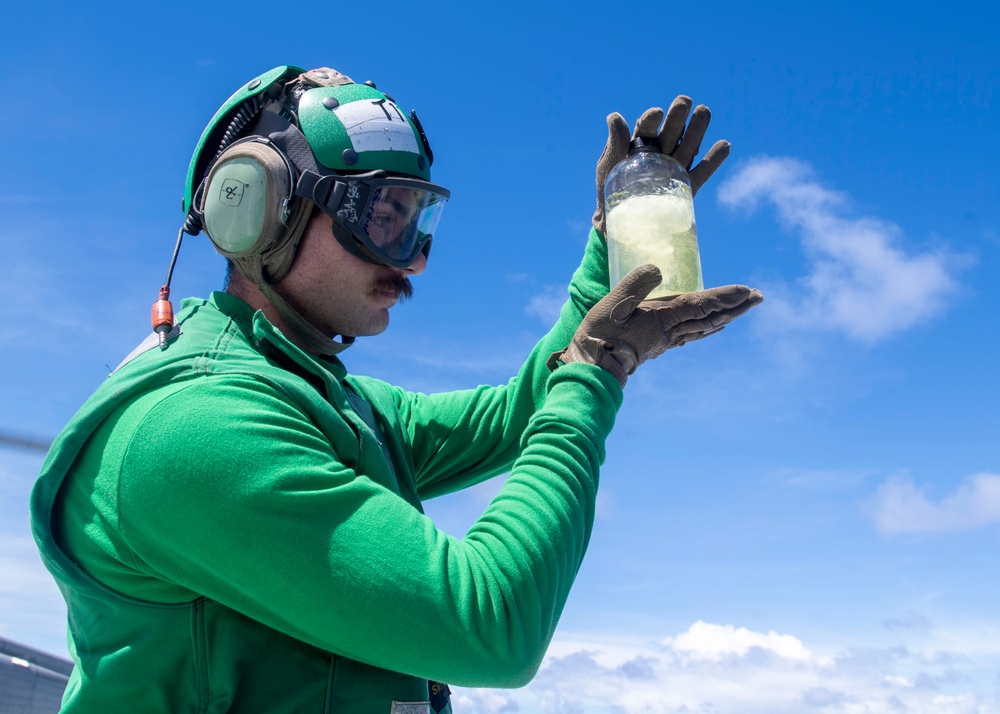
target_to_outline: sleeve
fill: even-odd
[[[539,666],[585,552],[592,528],[599,467],[622,393],[612,376],[591,365],[573,364],[557,370],[547,382],[545,403],[534,413],[523,435],[521,452],[502,491],[462,540],[450,537],[400,497],[339,462],[335,450],[306,416],[271,387],[249,378],[205,377],[157,402],[133,429],[119,483],[120,529],[138,569],[179,584],[314,646],[372,665],[420,677],[467,686],[515,687],[527,684]]]
[[[567,347],[586,312],[609,292],[606,242],[600,233],[592,228],[583,258],[568,287],[568,299],[562,307],[558,321],[536,345],[515,377],[507,385],[428,395],[409,393],[397,388],[387,387],[394,395],[394,409],[399,412],[406,435],[411,445],[416,484],[421,498],[430,498],[461,489],[508,470],[517,454],[521,437],[530,419],[546,400],[546,384],[551,372],[546,363],[551,354]]]

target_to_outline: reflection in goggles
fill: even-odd
[[[363,225],[368,236],[377,247],[385,248],[401,237],[402,232],[414,223],[414,219],[422,208],[420,198],[427,195],[412,189],[398,187],[382,188],[377,191],[366,220]]]
[[[377,188],[361,224],[361,229],[371,246],[387,257],[396,260],[413,259],[436,228],[445,200],[442,196],[424,190],[395,186]]]

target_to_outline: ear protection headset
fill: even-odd
[[[294,172],[286,156],[261,137],[251,137],[236,142],[222,153],[213,165],[200,191],[199,209],[204,229],[219,252],[230,259],[255,254],[261,254],[276,243],[282,230],[287,227],[293,198]]]

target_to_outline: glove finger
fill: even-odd
[[[627,122],[618,112],[607,115],[608,138],[602,154],[597,163],[597,182],[599,189],[602,191],[607,177],[613,167],[627,156],[630,138]]]
[[[612,306],[609,314],[610,320],[622,325],[633,314],[636,308],[648,295],[655,288],[662,282],[662,275],[658,267],[652,264],[645,264],[630,271],[620,282],[603,300]]]
[[[646,361],[657,358],[669,349],[681,346],[688,342],[697,340],[724,329],[724,326],[713,327],[710,325],[697,329],[688,326],[694,323],[683,323],[679,325],[673,325],[668,322],[657,321],[645,327],[646,335],[659,335],[657,339],[646,339],[641,341],[645,348],[641,353],[637,353],[639,366]],[[641,306],[638,311],[642,319],[655,319],[662,314],[652,313],[644,313]]]
[[[659,140],[661,151],[667,154],[673,154],[684,133],[684,127],[692,106],[692,98],[681,95],[675,98],[668,109],[663,127],[659,135]]]
[[[646,110],[637,121],[631,138],[641,137],[647,140],[656,139],[659,127],[664,115],[663,110],[657,106]]]
[[[762,302],[763,298],[762,295],[759,300],[753,301],[749,299],[731,308],[713,313],[708,318],[711,324],[716,327],[723,326],[734,320]]]
[[[763,301],[763,295],[755,289],[740,285],[729,285],[697,292],[682,294],[663,304],[665,308],[669,307],[679,315],[683,315],[683,319],[697,319],[747,304],[747,310]]]
[[[617,163],[627,156],[630,138],[627,122],[621,114],[615,112],[607,115],[608,139],[600,160],[606,163],[610,161]]]
[[[693,335],[699,335],[703,337],[720,330],[750,308],[736,309],[732,312],[728,311],[713,314],[701,319],[693,319],[682,322],[675,326],[672,333],[675,339],[682,339],[687,342],[697,338]]]
[[[708,107],[704,105],[698,105],[694,110],[684,134],[672,156],[686,169],[690,169],[694,158],[698,153],[711,119],[711,113]]]
[[[593,219],[593,224],[602,234],[606,232],[604,205],[604,189],[608,175],[613,167],[627,156],[630,139],[629,128],[624,118],[618,112],[607,115],[608,138],[602,154],[597,163],[596,175],[597,195],[597,204]]]
[[[664,333],[673,335],[707,331],[726,324],[762,301],[764,297],[757,291],[748,287],[735,285],[692,293],[686,293],[667,300],[648,301],[643,305],[658,321]]]
[[[687,343],[699,340],[721,331],[725,329],[725,325],[713,328],[701,332],[684,334],[676,346],[682,346]]]
[[[691,181],[693,196],[701,188],[729,156],[731,146],[729,142],[724,140],[718,140],[709,150],[703,158],[688,174]]]
[[[723,330],[725,326],[718,327],[699,332],[681,333],[675,330],[672,334],[670,344],[660,350],[658,354],[652,354],[648,357],[652,359],[668,349],[685,346],[685,344],[699,340]]]
[[[708,333],[717,331],[748,311],[757,304],[747,301],[731,308],[714,311],[701,318],[693,318],[682,321],[675,326],[673,332],[674,336],[684,336],[701,333]],[[684,337],[688,342],[693,338]]]

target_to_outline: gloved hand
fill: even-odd
[[[688,171],[694,195],[709,178],[721,165],[729,155],[730,145],[728,141],[720,140],[713,145],[702,160],[692,170],[691,165],[699,150],[711,118],[711,112],[705,105],[696,106],[685,131],[685,123],[691,110],[692,99],[682,95],[675,98],[668,109],[661,129],[660,124],[664,117],[663,109],[656,107],[647,109],[638,120],[630,138],[627,124],[621,114],[613,113],[607,116],[609,136],[604,150],[597,164],[597,207],[593,217],[593,225],[604,235],[606,231],[606,220],[604,204],[604,190],[607,177],[613,167],[627,157],[631,138],[641,137],[645,142],[659,147],[662,152],[673,157]]]
[[[660,269],[651,264],[645,264],[628,273],[616,287],[587,313],[567,348],[550,356],[547,365],[553,370],[559,362],[584,362],[597,365],[614,375],[624,389],[628,377],[645,361],[657,357],[670,348],[703,338],[722,329],[728,323],[761,302],[764,298],[759,291],[745,286],[733,285],[680,295],[664,300],[642,301],[661,281]]]

